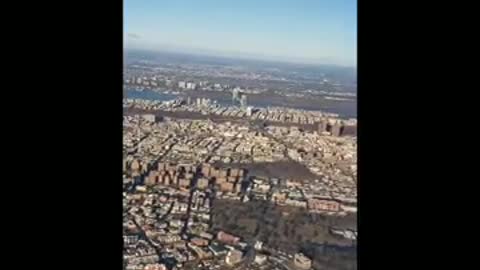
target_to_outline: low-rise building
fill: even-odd
[[[294,255],[294,260],[293,260],[295,267],[299,268],[300,269],[307,270],[311,268],[312,264],[312,263],[311,259],[307,257],[303,254],[302,253],[298,253]]]
[[[232,245],[237,245],[240,240],[240,238],[231,234],[226,233],[222,231],[219,231],[217,234],[217,240],[224,243]]]
[[[240,251],[235,249],[228,251],[226,258],[225,257],[225,262],[229,265],[233,265],[237,264],[241,261],[243,257],[243,253]]]
[[[326,211],[331,212],[336,212],[340,211],[340,205],[337,201],[329,200],[309,199],[308,202],[308,207],[311,212],[322,212]]]

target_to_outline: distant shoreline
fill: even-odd
[[[230,61],[234,60],[238,61],[259,62],[275,64],[298,65],[313,67],[328,67],[350,69],[356,70],[356,65],[348,65],[335,63],[319,62],[321,61],[316,62],[297,59],[293,59],[287,60],[286,58],[277,56],[273,57],[273,56],[267,58],[253,55],[237,54],[233,54],[230,52],[222,52],[201,50],[204,52],[198,51],[194,52],[190,50],[182,49],[170,49],[164,48],[152,49],[142,48],[124,47],[124,54],[134,53],[153,54],[168,54],[189,57],[206,57],[219,60]],[[284,60],[277,60],[282,59]]]
[[[318,98],[300,97],[286,97],[278,95],[271,95],[259,94],[257,95],[249,95],[249,104],[256,107],[274,106],[308,110],[317,110],[337,114],[344,119],[357,117],[356,108],[356,100],[347,100],[327,99],[328,96],[323,96]],[[209,98],[213,100],[217,100],[219,104],[231,104],[231,94],[227,92],[207,91],[191,91],[181,92],[177,95],[163,93],[150,90],[138,91],[126,89],[125,94],[125,98],[134,98],[165,101],[173,99],[177,97],[191,97],[192,99],[199,98]]]

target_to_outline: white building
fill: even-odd
[[[248,106],[247,105],[247,95],[243,94],[244,95],[241,95],[240,103],[242,107]]]
[[[144,117],[142,118],[148,122],[155,123],[157,120],[156,116],[153,114],[145,114],[141,116]]]
[[[311,268],[312,261],[302,253],[296,253],[294,257],[294,262],[295,266],[301,269],[305,269],[306,270]]]
[[[260,265],[261,265],[266,262],[267,258],[267,256],[262,254],[257,254],[255,257],[255,261],[254,259],[255,263],[256,263]]]
[[[254,246],[255,249],[257,250],[261,250],[263,246],[263,242],[259,241],[256,241],[256,242]]]
[[[249,106],[248,108],[247,106],[247,112],[246,113],[248,114],[245,114],[249,117],[252,115],[253,111],[253,107]]]

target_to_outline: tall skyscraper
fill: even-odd
[[[319,133],[321,133],[327,131],[327,129],[328,123],[324,120],[322,120],[319,124],[319,130],[318,128]]]
[[[244,93],[241,97],[240,103],[242,107],[246,107],[247,105],[247,97]]]
[[[333,125],[332,128],[331,132],[333,136],[341,136],[343,132],[343,128],[344,128],[342,123],[337,123]]]
[[[235,105],[236,101],[239,100],[239,90],[238,88],[234,88],[232,92],[232,104]]]
[[[253,107],[249,106],[248,108],[247,106],[247,110],[246,114],[248,117],[252,116],[253,111]]]

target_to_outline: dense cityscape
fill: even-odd
[[[336,77],[329,79],[326,74],[317,82],[309,72],[287,76],[280,72],[268,72],[227,66],[212,69],[166,62],[162,64],[129,58],[125,70],[124,92],[123,199],[124,269],[356,269],[357,153],[356,118],[311,107],[271,105],[259,106],[251,100],[261,100],[263,94],[268,93],[272,99],[298,100],[329,96],[342,99],[356,98],[354,92],[334,89],[347,85]],[[165,94],[159,98],[128,97],[140,93]],[[295,84],[300,80],[308,83],[309,91],[292,91],[294,84],[301,90],[306,84]],[[329,81],[334,81],[328,90],[324,90]]]
[[[153,54],[135,51],[126,51],[127,67],[124,73],[124,86],[127,97],[143,97],[134,91],[154,91],[161,100],[167,94],[186,98],[191,97],[192,101],[199,97],[214,100],[223,105],[232,105],[232,97],[240,104],[247,104],[259,107],[273,106],[300,109],[328,111],[346,118],[356,118],[356,70],[352,68],[331,66],[319,67],[315,66],[240,60],[235,60],[211,57],[202,57],[179,54],[167,54],[161,53]]]

